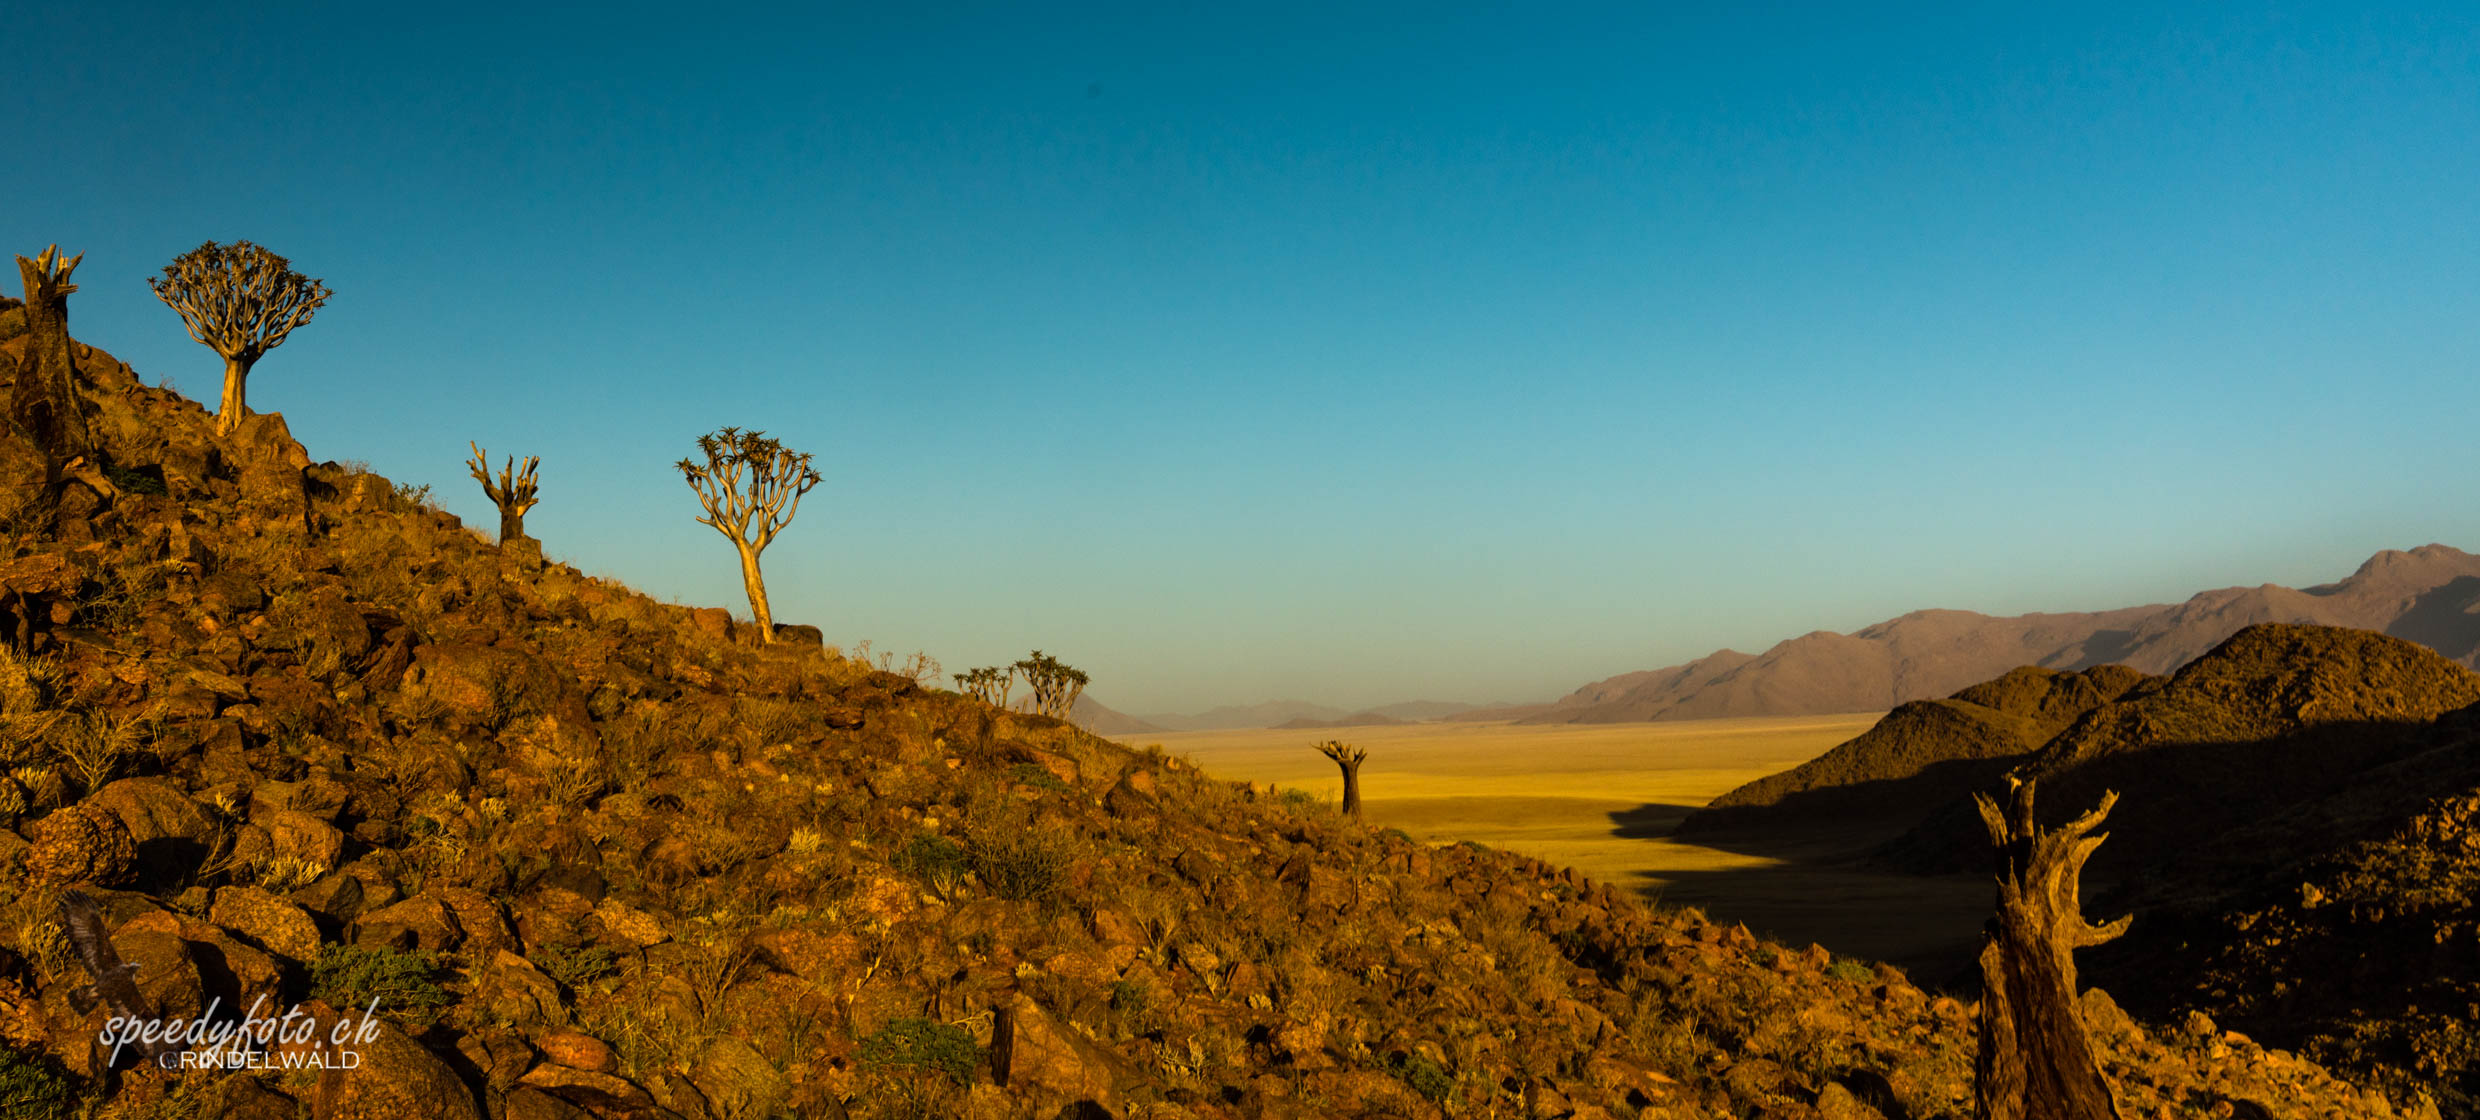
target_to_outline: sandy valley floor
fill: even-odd
[[[1362,781],[1368,821],[1431,841],[1474,840],[1575,867],[1598,880],[1631,886],[1670,903],[1693,906],[1795,944],[1815,941],[1843,954],[1904,964],[1923,982],[1935,983],[1968,958],[1993,897],[1986,878],[1927,880],[1839,868],[1808,852],[1753,854],[1672,842],[1666,835],[1683,815],[1737,785],[1810,759],[1871,725],[1877,713],[1832,716],[1563,726],[1445,723],[1297,731],[1262,729],[1121,736],[1130,745],[1157,743],[1220,776],[1308,790],[1331,802],[1341,791],[1336,767],[1313,750],[1319,740],[1337,737],[1368,750]]]

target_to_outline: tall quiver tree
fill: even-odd
[[[31,260],[22,256],[15,257],[23,284],[28,340],[9,405],[11,424],[43,452],[47,487],[59,483],[63,464],[92,451],[91,433],[75,383],[72,349],[67,324],[67,297],[78,289],[69,279],[83,254],[62,261],[56,244]]]
[[[1361,819],[1362,813],[1359,783],[1359,770],[1367,755],[1365,748],[1357,748],[1336,740],[1328,740],[1318,745],[1319,752],[1334,761],[1341,771],[1343,786],[1341,810],[1345,815],[1355,820]]]
[[[536,504],[538,457],[529,456],[519,469],[512,455],[507,458],[495,481],[487,465],[487,455],[474,441],[468,441],[474,457],[468,462],[469,471],[482,485],[487,495],[497,506],[500,516],[499,544],[505,545],[511,542],[527,539],[523,526],[524,515]]]
[[[294,272],[288,259],[243,239],[226,246],[210,241],[176,259],[148,284],[159,298],[181,315],[191,336],[225,359],[225,373],[218,415],[218,434],[230,434],[247,414],[246,381],[256,361],[287,338],[291,330],[307,322],[331,295],[323,282]]]
[[[1036,649],[1027,657],[1010,666],[1012,674],[1022,674],[1032,693],[1028,700],[1031,712],[1063,720],[1071,719],[1075,703],[1090,680],[1088,674]]]
[[[2106,835],[2090,835],[2116,803],[2116,793],[2106,792],[2096,808],[2057,830],[2040,830],[2033,814],[2034,782],[2009,774],[2009,804],[2003,808],[1988,796],[1975,793],[1975,802],[2000,855],[1997,911],[1986,927],[1979,962],[1983,980],[1976,1073],[1976,1120],[2116,1120],[2120,1116],[2080,1016],[2073,951],[2114,939],[2127,931],[2130,916],[2096,927],[2081,917],[2079,884],[2082,867]]]
[[[708,514],[696,519],[728,537],[737,549],[754,620],[764,642],[776,639],[758,557],[796,513],[801,497],[822,480],[811,467],[812,454],[794,452],[759,432],[727,427],[698,439],[704,463],[684,458],[676,464]]]

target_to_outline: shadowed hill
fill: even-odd
[[[1686,665],[1616,677],[1585,686],[1547,708],[1521,717],[1527,722],[1556,723],[1814,714],[1888,709],[1913,700],[1943,696],[2022,664],[2073,671],[2113,663],[2160,675],[2197,658],[2246,626],[2267,621],[2368,629],[2416,641],[2470,666],[2480,657],[2480,557],[2433,543],[2408,551],[2380,551],[2344,580],[2303,590],[2270,585],[2203,592],[2182,603],[2087,613],[2037,614],[2001,618],[1950,609],[1915,612],[1845,635],[1821,631],[1784,642],[1754,657],[1726,650]]]
[[[1140,718],[1117,711],[1090,697],[1080,695],[1074,703],[1071,713],[1071,722],[1093,734],[1105,736],[1156,733],[1168,730]]]
[[[1813,834],[1847,844],[1863,837],[1885,839],[1919,821],[1924,806],[1964,801],[2082,715],[2157,680],[2119,666],[2104,666],[2072,674],[2025,666],[1941,700],[1915,701],[1898,707],[1863,734],[1809,762],[1729,791],[1684,821],[1678,831],[1684,837],[1735,831],[1760,831],[1776,837]]]
[[[1355,1116],[1951,1117],[1968,1096],[1972,1011],[1885,970],[1780,946],[1500,851],[1418,845],[1039,717],[1000,711],[810,645],[751,643],[722,610],[672,607],[518,548],[500,549],[383,477],[311,460],[271,413],[217,440],[203,411],[82,347],[78,359],[115,492],[73,489],[59,515],[20,504],[0,569],[0,751],[0,1072],[16,1106],[115,1116],[704,1120],[772,1116],[1255,1120]],[[71,890],[95,899],[95,921],[154,1013],[300,1003],[324,1025],[374,999],[383,1019],[349,1071],[99,1076],[90,1042],[109,1011],[78,999],[85,970],[54,922]],[[2145,1031],[2103,1010],[2098,1041],[2131,1110],[2276,1102],[2326,1115],[2392,1115],[2304,1062],[2269,1062],[2250,1043]],[[23,448],[6,444],[0,471],[25,474]]]
[[[2042,781],[2046,798],[2061,806],[2092,803],[2106,788],[2122,791],[2122,803],[2111,819],[2113,841],[2090,864],[2093,875],[2107,878],[2150,865],[2228,829],[2296,813],[2306,804],[2337,794],[2363,774],[2413,752],[2430,720],[2480,699],[2480,676],[2422,646],[2373,632],[2261,623],[2249,627],[2161,682],[2087,713],[2020,763],[2024,774]],[[1890,865],[1921,872],[1971,870],[1983,862],[1975,849],[1981,826],[1967,802],[1920,802],[1927,817],[1883,852]]]
[[[1968,799],[2014,769],[2039,780],[2047,815],[2062,818],[2117,790],[2109,837],[2088,866],[2098,914],[2133,913],[2130,934],[2089,954],[2085,975],[2141,1012],[2168,1020],[2199,1011],[2260,1039],[2360,1071],[2400,1091],[2431,1092],[2450,1117],[2480,1116],[2480,1033],[2467,1009],[2480,1003],[2480,769],[2480,677],[2429,648],[2386,635],[2323,626],[2251,625],[2166,679],[2111,665],[2071,675],[2025,667],[1942,700],[1904,704],[1856,739],[1807,764],[1730,792],[1679,828],[1704,843],[1837,862],[1879,845],[1880,864],[1915,873],[1971,872],[1988,864],[1983,828]]]

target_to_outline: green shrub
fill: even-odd
[[[942,894],[953,889],[963,879],[968,867],[968,858],[962,847],[940,835],[925,833],[916,836],[895,854],[891,862],[897,870],[911,875]]]
[[[435,958],[427,952],[408,952],[382,946],[329,944],[311,966],[312,996],[336,1007],[341,1012],[357,1014],[376,1000],[379,1011],[392,1013],[409,1024],[421,1029],[436,1021],[439,1010],[452,1002],[452,996],[435,981],[441,970]]]
[[[123,491],[134,494],[162,496],[168,494],[168,488],[162,476],[160,467],[144,466],[136,468],[125,467],[115,463],[105,463],[102,473],[113,486]]]
[[[23,309],[14,307],[0,311],[0,341],[6,341],[24,335],[29,329]]]
[[[969,1080],[981,1053],[969,1030],[921,1017],[895,1018],[862,1042],[858,1055],[863,1066],[880,1069],[910,1069],[944,1074],[959,1086]]]
[[[1875,978],[1875,970],[1868,965],[1854,959],[1842,958],[1834,961],[1829,968],[1829,974],[1838,979],[1857,984],[1867,983]]]
[[[1014,901],[1037,901],[1055,898],[1063,884],[1070,857],[1063,842],[1042,832],[1015,828],[1000,828],[988,830],[974,840],[969,853],[973,870],[993,896]]]
[[[1445,1104],[1454,1093],[1455,1080],[1436,1062],[1423,1055],[1397,1053],[1389,1056],[1388,1071],[1417,1093],[1434,1103]]]
[[[1009,779],[1013,782],[1049,792],[1060,793],[1069,792],[1072,788],[1049,771],[1035,763],[1016,763],[1008,772]]]
[[[530,960],[548,976],[573,992],[581,990],[594,981],[617,975],[619,971],[618,954],[610,948],[598,945],[572,946],[548,945],[531,954]]]
[[[0,1048],[0,1120],[64,1120],[73,1114],[76,1097],[74,1084],[67,1074],[45,1056],[9,1048]]]

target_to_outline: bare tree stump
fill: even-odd
[[[499,543],[504,546],[511,542],[527,539],[523,526],[524,515],[537,503],[537,479],[538,457],[528,457],[520,470],[512,456],[507,458],[495,481],[488,467],[486,455],[476,442],[468,441],[474,455],[468,462],[469,473],[478,480],[500,513]]]
[[[1341,771],[1343,784],[1342,813],[1356,821],[1362,818],[1361,800],[1357,773],[1367,754],[1366,749],[1353,747],[1336,740],[1328,740],[1318,745],[1319,752],[1336,762]]]
[[[2097,807],[2060,829],[2044,832],[2034,823],[2034,782],[2009,775],[2010,804],[2004,809],[1986,795],[1974,794],[1978,809],[2001,856],[1996,914],[1986,926],[1979,962],[1983,979],[1976,1072],[1976,1120],[2117,1120],[2120,1116],[2079,1014],[2073,951],[2119,937],[2130,926],[2130,916],[2096,927],[2080,915],[2081,868],[2107,835],[2087,835],[2104,820],[2118,796],[2107,792]]]
[[[83,256],[62,259],[55,245],[33,259],[16,257],[24,290],[24,312],[29,336],[9,407],[10,422],[44,454],[47,490],[57,490],[65,464],[92,451],[92,437],[75,382],[71,342],[66,323],[68,296],[79,289],[68,280]]]

